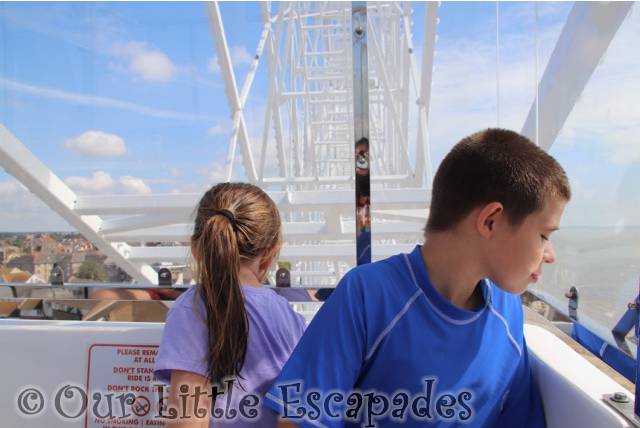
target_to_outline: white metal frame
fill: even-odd
[[[291,262],[294,271],[307,272],[307,278],[318,286],[334,283],[346,269],[355,265],[353,141],[350,21],[350,2],[280,2],[277,14],[272,16],[269,2],[261,2],[263,29],[254,60],[241,92],[237,89],[219,7],[216,2],[205,4],[233,123],[225,174],[230,180],[236,150],[239,145],[247,180],[265,188],[281,188],[269,192],[284,216],[284,245],[280,259]],[[368,5],[372,175],[373,257],[378,259],[410,248],[420,236],[430,199],[431,167],[428,139],[428,118],[439,3],[428,2],[421,69],[419,75],[411,35],[411,3],[382,2]],[[0,126],[0,164],[139,283],[157,283],[157,275],[150,265],[161,262],[183,264],[189,253],[189,246],[143,247],[145,242],[187,242],[190,233],[189,218],[200,194],[117,196],[77,196],[5,128]],[[540,145],[548,150],[630,7],[630,3],[575,3],[539,86]],[[253,79],[263,57],[266,61],[270,89],[263,131],[259,167],[254,156],[243,111],[250,96]],[[417,109],[417,143],[408,144],[410,109]],[[535,134],[536,102],[522,130],[532,138]],[[266,161],[278,159],[277,176],[268,176]],[[594,39],[589,29],[596,26],[609,37]],[[593,67],[583,67],[587,60]],[[321,279],[314,273],[323,272]]]
[[[546,150],[550,149],[596,68],[605,54],[618,29],[629,13],[634,2],[583,2],[577,1],[574,5],[566,21],[538,87],[538,100],[533,102],[521,133],[533,140],[537,140],[539,146]]]

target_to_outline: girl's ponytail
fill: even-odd
[[[254,185],[238,183],[221,183],[206,191],[197,208],[193,234],[191,238],[196,262],[196,274],[198,291],[205,305],[208,342],[207,376],[211,381],[221,383],[224,379],[238,376],[245,360],[248,344],[249,327],[242,289],[238,276],[242,260],[249,261],[278,248],[281,242],[281,221],[276,206],[264,191]]]
[[[197,261],[201,287],[201,295],[204,301],[207,313],[206,322],[210,345],[208,359],[208,377],[220,381],[224,378],[236,375],[243,365],[247,350],[248,324],[244,301],[238,278],[238,273],[240,266],[240,257],[234,228],[229,219],[222,215],[213,215],[206,222],[202,237],[195,248],[198,254]]]

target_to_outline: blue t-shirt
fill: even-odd
[[[523,331],[523,314],[519,297],[504,292],[488,280],[481,281],[484,301],[477,311],[465,311],[451,304],[430,284],[418,245],[414,251],[353,269],[343,279],[315,317],[277,379],[266,394],[265,404],[303,427],[378,426],[402,426],[439,427],[464,425],[475,427],[544,427],[544,419],[537,389],[532,381]]]

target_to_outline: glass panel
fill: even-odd
[[[454,144],[464,137],[481,129],[497,125],[496,45],[496,4],[492,2],[444,2],[440,8],[432,89],[432,99],[429,120],[429,136],[434,174],[438,165]]]
[[[561,228],[552,239],[558,260],[548,269],[537,289],[556,300],[559,305],[566,307],[565,293],[574,285],[579,291],[579,320],[599,334],[607,334],[618,322],[638,293],[640,268],[640,207],[638,193],[640,182],[640,147],[637,143],[640,127],[636,95],[640,89],[640,55],[628,49],[640,34],[640,16],[631,13],[623,22],[568,118],[550,151],[567,170],[574,195],[566,208]]]
[[[224,181],[233,119],[205,8],[201,3],[55,3],[0,3],[0,92],[0,122],[78,195],[134,195],[200,193],[214,182]],[[349,76],[349,3],[338,3],[335,16],[323,22],[316,18],[320,5],[295,2],[282,14],[290,14],[281,27],[282,39],[274,48],[284,59],[271,80],[265,45],[243,112],[255,169],[262,178],[293,180],[264,182],[268,191],[321,191],[306,209],[286,211],[287,201],[282,202],[283,218],[289,225],[287,244],[298,245],[296,254],[284,252],[280,260],[291,268],[293,286],[332,286],[355,262],[355,254],[337,255],[346,246],[354,246],[355,206],[329,212],[317,203],[332,200],[332,191],[353,189],[353,150],[349,80],[326,74],[329,69]],[[640,255],[640,212],[636,190],[640,182],[640,154],[636,140],[639,124],[634,95],[640,92],[640,59],[633,49],[640,30],[640,16],[626,18],[550,150],[567,170],[575,193],[553,242],[558,256],[535,289],[561,306],[567,305],[564,293],[575,285],[580,291],[579,312],[584,319],[610,331],[638,290]],[[454,143],[470,133],[493,125],[521,130],[534,101],[537,88],[573,3],[560,2],[466,3],[444,2],[439,9],[431,97],[427,113],[429,154],[433,172]],[[371,3],[370,14],[374,27],[391,14],[390,25],[370,35],[369,68],[372,188],[375,196],[372,201],[374,260],[409,249],[420,241],[426,216],[427,182],[420,176],[409,185],[401,180],[408,170],[417,170],[420,110],[416,103],[424,49],[426,3],[415,2],[408,22],[402,18],[405,6]],[[263,29],[262,3],[219,3],[237,89],[240,94],[250,73]],[[0,231],[73,231],[69,225],[6,172],[0,170]],[[331,247],[322,260],[295,261],[305,245]],[[247,161],[236,148],[231,180],[246,180]],[[388,207],[401,187],[419,189],[400,210]],[[275,80],[283,93],[268,119],[270,87]],[[340,99],[319,95],[305,108],[303,91],[341,93]],[[167,233],[166,241],[182,245],[189,238],[188,231]],[[413,76],[406,37],[411,29],[417,76]],[[281,4],[273,3],[268,15],[277,16]],[[311,139],[316,143],[312,154],[303,145]],[[339,176],[340,180],[324,185],[320,179]],[[389,91],[400,101],[391,107]],[[293,179],[318,179],[310,185]],[[173,266],[185,266],[185,260],[172,260]],[[282,133],[282,147],[275,144],[277,134]],[[48,278],[49,267],[37,273]],[[318,231],[318,239],[304,229]],[[122,218],[104,215],[104,221]],[[303,49],[317,52],[305,57]],[[23,240],[12,247],[28,245]]]

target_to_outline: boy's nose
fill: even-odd
[[[553,263],[555,260],[555,253],[552,245],[550,241],[547,241],[547,245],[544,252],[543,258],[543,262],[548,263]]]

